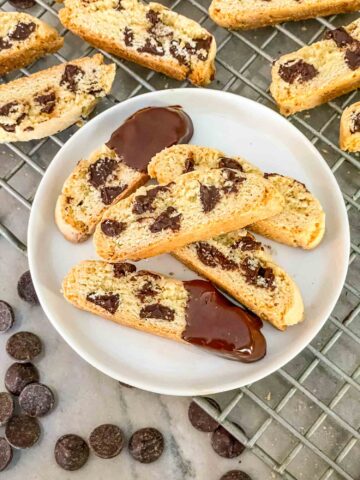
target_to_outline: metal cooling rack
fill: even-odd
[[[346,204],[351,226],[352,239],[347,280],[338,303],[328,322],[311,344],[289,364],[264,380],[239,390],[214,396],[221,406],[220,415],[205,398],[194,399],[247,446],[254,464],[264,462],[272,471],[271,478],[282,478],[294,480],[360,480],[360,274],[360,164],[358,158],[340,151],[337,141],[340,115],[345,106],[360,99],[359,93],[355,92],[318,108],[292,117],[290,121],[305,134],[322,153],[339,182]],[[198,21],[215,35],[218,46],[216,79],[210,88],[220,89],[247,96],[274,109],[274,103],[268,92],[271,61],[279,55],[321,38],[325,29],[348,23],[358,17],[358,13],[280,25],[275,27],[245,32],[229,32],[215,25],[207,15],[208,0],[177,0],[173,3],[162,1],[168,6]],[[38,141],[0,146],[0,235],[26,256],[26,234],[28,217],[35,191],[47,166],[57,151],[78,127],[73,126],[63,133]],[[188,86],[114,57],[102,51],[105,57],[117,64],[117,73],[113,91],[96,109],[95,114],[117,102],[141,93],[171,87]],[[93,54],[95,50],[62,27],[57,18],[58,4],[36,0],[37,4],[29,12],[55,26],[65,37],[65,45],[60,52],[40,60],[30,67],[9,75],[2,81],[7,81],[77,57]],[[0,9],[14,10],[8,2],[0,0]]]

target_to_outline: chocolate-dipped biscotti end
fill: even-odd
[[[259,318],[233,305],[226,299],[207,281],[197,280],[183,282],[148,271],[136,271],[136,267],[128,263],[112,264],[100,261],[85,261],[74,267],[63,281],[63,294],[68,301],[77,307],[113,321],[120,324],[153,334],[205,348],[213,353],[244,362],[252,362],[260,359],[266,354],[266,343],[261,331],[262,323]]]
[[[341,117],[340,126],[340,133],[339,144],[341,149],[345,151],[354,152],[360,152],[360,102],[356,102],[345,109]]]

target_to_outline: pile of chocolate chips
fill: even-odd
[[[245,450],[245,446],[226,430],[213,418],[207,413],[196,403],[192,401],[189,406],[188,415],[190,422],[194,428],[202,432],[211,433],[211,445],[215,452],[222,457],[231,459],[237,457]],[[220,480],[252,480],[245,472],[238,470],[231,470],[223,475]],[[206,398],[208,402],[219,414],[221,411],[219,404],[212,398]],[[236,426],[245,434],[240,426]]]
[[[37,369],[32,362],[42,352],[42,343],[38,336],[30,332],[20,331],[9,337],[6,344],[6,352],[15,361],[7,370],[5,376],[5,386],[8,392],[0,392],[0,426],[5,426],[5,437],[0,436],[0,471],[5,470],[11,462],[13,455],[13,448],[20,449],[26,449],[32,447],[39,439],[41,432],[41,428],[37,418],[49,413],[54,407],[54,396],[50,388],[43,384],[39,383],[40,377]],[[29,270],[20,277],[17,288],[20,298],[33,305],[39,304]],[[6,333],[13,327],[15,318],[13,309],[7,302],[0,300],[0,333]]]

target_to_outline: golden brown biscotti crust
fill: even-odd
[[[340,124],[340,129],[339,144],[341,149],[345,151],[354,152],[360,152],[360,102],[356,102],[345,109],[341,117]]]

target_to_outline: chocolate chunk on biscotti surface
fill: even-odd
[[[98,54],[92,57],[86,57],[63,64],[52,67],[29,76],[12,81],[6,84],[0,85],[0,143],[38,139],[54,134],[65,129],[90,113],[100,98],[110,91],[115,75],[115,64],[104,64],[102,55]]]
[[[322,16],[355,11],[360,9],[360,0],[309,0],[303,1],[289,0],[213,0],[209,9],[209,13],[214,22],[225,28],[238,29],[250,29],[268,26],[286,21],[293,21]]]
[[[126,326],[171,339],[189,343],[206,348],[215,353],[223,355],[239,361],[249,362],[258,360],[264,356],[266,351],[265,339],[260,331],[262,323],[259,318],[246,312],[230,303],[208,281],[196,280],[183,282],[148,271],[136,271],[134,265],[126,263],[118,263],[112,264],[100,261],[85,261],[72,268],[64,280],[62,286],[63,294],[68,301],[77,307]]]
[[[229,232],[280,212],[283,207],[283,197],[272,185],[269,181],[256,174],[246,174],[237,170],[225,168],[191,172],[180,176],[172,182],[165,185],[142,187],[129,197],[109,208],[104,214],[95,231],[94,242],[97,253],[103,258],[110,261],[129,259],[137,260],[168,252],[194,241],[205,240],[219,234]]]
[[[341,149],[346,151],[355,152],[360,152],[360,102],[356,102],[345,109],[341,117],[340,126],[340,131],[339,144]]]
[[[359,87],[360,83],[360,20],[357,20],[347,26],[327,31],[323,39],[309,46],[304,47],[295,52],[284,55],[276,60],[272,68],[272,81],[270,90],[279,107],[282,114],[287,115],[314,107],[329,101],[338,96],[346,93]]]
[[[242,229],[237,231],[222,235],[206,241],[202,241],[187,245],[172,252],[176,258],[201,275],[213,282],[261,318],[273,324],[277,329],[284,330],[288,325],[293,325],[302,321],[304,308],[300,292],[297,286],[287,273],[275,263],[262,244],[250,233]]]
[[[65,7],[59,13],[59,17],[64,26],[91,44],[104,50],[131,61],[179,80],[189,79],[194,85],[206,85],[213,79],[215,71],[214,62],[216,51],[216,46],[214,37],[196,22],[157,3],[146,4],[136,0],[65,0]]]
[[[13,70],[29,65],[46,54],[55,52],[63,46],[63,39],[55,29],[44,22],[26,13],[12,12],[0,12],[0,75],[3,75]]]

